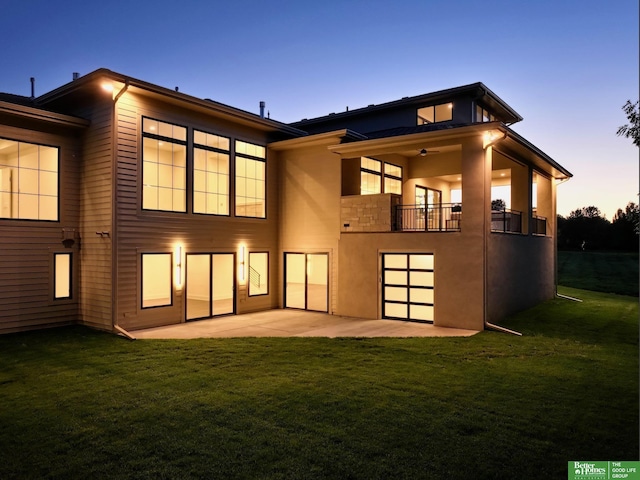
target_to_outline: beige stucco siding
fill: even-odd
[[[434,325],[483,330],[483,302],[477,300],[483,296],[482,264],[475,257],[481,254],[469,239],[457,232],[427,233],[409,233],[388,233],[368,234],[346,233],[342,235],[340,242],[339,267],[340,283],[343,287],[339,293],[337,314],[346,316],[372,318],[381,318],[381,276],[380,261],[382,253],[434,253],[435,318]]]
[[[487,312],[488,322],[498,322],[508,315],[528,308],[553,297],[555,293],[555,285],[554,240],[550,237],[530,236],[494,233],[490,236],[488,244],[488,279]]]
[[[336,307],[338,287],[337,262],[337,251],[340,226],[341,172],[341,160],[339,156],[327,151],[325,144],[293,150],[277,151],[282,182],[279,184],[282,209],[281,220],[281,252],[329,253],[329,312],[333,313]]]

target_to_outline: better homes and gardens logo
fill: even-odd
[[[640,480],[640,462],[618,461],[573,461],[568,463],[568,480],[610,480],[615,479]]]

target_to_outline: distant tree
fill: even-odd
[[[491,210],[494,211],[504,211],[506,208],[506,203],[504,200],[500,199],[496,199],[491,201]]]
[[[564,248],[588,250],[592,250],[610,248],[609,230],[611,223],[605,218],[597,207],[593,206],[587,206],[573,211],[569,214],[568,218],[558,222],[559,235],[558,236],[558,244],[559,248]]]
[[[633,104],[629,99],[622,108],[626,115],[629,121],[629,123],[618,128],[617,135],[629,138],[632,138],[633,142],[636,146],[640,147],[640,121],[639,100],[634,103]]]
[[[638,205],[630,201],[624,211],[620,208],[614,216],[611,227],[612,247],[616,249],[631,251],[638,251],[639,246],[639,239],[640,227],[639,223],[640,217],[640,209]]]
[[[575,210],[570,213],[569,219],[578,218],[604,218],[601,212],[598,207],[592,206],[584,207]]]

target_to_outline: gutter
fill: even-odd
[[[484,223],[485,223],[484,228],[483,236],[485,243],[483,250],[484,268],[484,325],[485,329],[489,329],[518,336],[522,336],[522,333],[493,324],[487,321],[488,313],[487,309],[488,303],[488,269],[487,246],[486,242],[487,238],[486,225],[487,219],[485,214]],[[507,137],[508,134],[505,130],[502,137],[493,140],[483,147],[486,156],[486,150]]]

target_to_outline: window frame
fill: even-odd
[[[139,306],[140,310],[149,310],[159,308],[173,307],[174,303],[175,277],[174,272],[174,253],[170,251],[146,251],[139,253],[140,269],[139,267],[140,276],[139,280],[140,284],[140,299]],[[166,304],[145,306],[144,303],[145,298],[144,293],[144,257],[147,255],[168,255],[170,264],[169,272],[170,290],[170,301]]]
[[[498,120],[494,114],[489,110],[476,102],[476,107],[475,111],[476,121],[478,123],[486,123],[493,122]]]
[[[73,292],[74,288],[74,273],[73,275],[74,265],[73,252],[67,252],[57,251],[52,253],[52,283],[53,301],[55,302],[73,300],[74,298]],[[69,257],[68,274],[68,296],[57,296],[58,278],[58,269],[57,258],[60,256],[65,256]]]
[[[265,296],[269,295],[270,268],[270,258],[269,251],[250,251],[248,254],[248,264],[247,285],[248,296],[250,297]],[[251,293],[251,256],[255,254],[258,255],[266,255],[266,277],[267,275],[266,284],[266,291],[263,293]]]
[[[382,187],[383,193],[392,193],[398,195],[402,195],[403,185],[403,167],[398,165],[393,164],[388,162],[384,162],[383,169],[383,177]],[[400,186],[400,193],[392,192],[387,192],[387,179],[398,181]],[[400,177],[387,173],[387,166],[391,166],[400,169]]]
[[[403,180],[404,171],[402,166],[398,165],[371,157],[361,156],[360,159],[360,195],[370,195],[390,193],[402,196]],[[380,189],[376,192],[363,193],[362,173],[377,176],[380,181]],[[387,179],[395,181],[399,181],[400,187],[400,193],[392,192],[387,192]],[[375,170],[366,166],[363,166],[363,160],[376,162],[379,166],[379,170]],[[400,177],[387,172],[387,166],[398,168],[400,171]]]
[[[198,215],[225,217],[231,217],[231,178],[232,174],[231,169],[231,145],[232,141],[231,137],[225,136],[195,128],[192,128],[192,163],[191,168],[192,182],[190,191],[191,193],[191,213]],[[196,170],[195,165],[195,155],[196,149],[208,151],[227,155],[227,203],[227,213],[217,213],[195,212],[195,195],[196,194],[195,185]],[[200,144],[196,142],[196,132],[227,139],[229,144],[228,150],[223,149]],[[210,192],[204,191],[205,195]]]
[[[445,102],[445,103],[426,105],[422,107],[417,108],[416,113],[416,119],[417,125],[428,125],[436,123],[440,123],[454,120],[453,119],[453,102]],[[450,114],[444,119],[439,119],[437,114],[438,110],[438,107],[445,107]],[[426,113],[427,109],[431,111],[431,117],[434,119],[431,121],[425,116],[420,113]]]
[[[10,142],[14,142],[18,144],[24,144],[34,146],[39,148],[42,147],[56,149],[56,194],[55,198],[56,204],[56,219],[27,218],[15,217],[4,217],[0,216],[0,221],[16,221],[39,222],[59,223],[61,214],[61,158],[61,147],[58,145],[40,143],[36,143],[0,136],[0,141],[4,140]],[[39,203],[41,196],[52,198],[54,197],[50,195],[41,195],[39,191],[37,194],[38,200],[38,217],[40,214],[40,208]],[[38,163],[38,175],[42,171]],[[19,152],[18,154],[18,164],[19,162]],[[20,169],[19,164],[16,169]],[[18,205],[18,215],[20,210]],[[19,195],[19,191],[15,194]]]
[[[267,146],[245,140],[234,138],[233,146],[234,170],[233,177],[234,175],[234,209],[234,217],[241,218],[251,218],[255,219],[266,220],[267,216],[267,162]],[[238,189],[238,158],[245,160],[249,160],[262,163],[264,167],[263,190],[263,216],[251,215],[242,215],[238,214],[238,200],[239,196]],[[241,143],[258,147],[264,149],[264,158],[244,153],[238,153],[237,148],[239,143]],[[243,194],[242,198],[251,198]],[[255,177],[252,179],[258,181]],[[250,177],[242,177],[246,179]],[[253,197],[257,199],[260,197]]]
[[[188,213],[188,204],[187,204],[189,185],[188,172],[189,156],[188,137],[189,129],[187,126],[147,116],[141,115],[141,128],[140,169],[140,207],[143,212],[160,212],[180,214],[184,214]],[[185,150],[184,167],[184,210],[168,210],[157,208],[145,208],[144,203],[144,169],[145,165],[144,142],[145,138],[184,146]],[[157,122],[185,129],[185,141],[162,135],[145,132],[144,127],[145,120]],[[172,192],[179,189],[171,188]],[[154,185],[157,189],[160,185]]]

